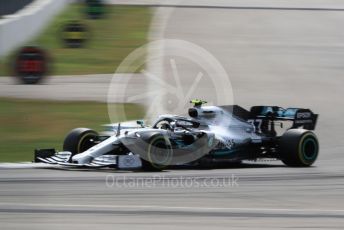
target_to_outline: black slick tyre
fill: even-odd
[[[284,133],[279,141],[279,150],[281,159],[284,164],[288,166],[295,167],[308,167],[312,165],[316,160],[318,156],[319,149],[319,145],[318,140],[316,136],[312,131],[301,129],[290,129]]]
[[[173,156],[173,152],[170,141],[169,141],[167,137],[165,137],[162,135],[155,135],[150,138],[147,153],[147,159],[142,159],[141,157],[142,165],[142,169],[145,171],[161,171],[167,167],[171,161]]]
[[[68,151],[72,153],[72,155],[74,155],[85,151],[93,146],[94,146],[94,140],[98,137],[98,133],[96,131],[86,128],[78,128],[71,130],[67,135],[64,141],[63,146],[63,151]]]

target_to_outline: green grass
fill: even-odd
[[[53,20],[40,35],[27,45],[35,44],[45,48],[49,52],[53,62],[51,74],[58,75],[114,73],[116,69],[123,59],[131,52],[137,48],[147,43],[147,39],[152,13],[150,8],[137,6],[107,6],[107,14],[104,19],[92,20],[85,17],[81,4],[72,4],[64,9],[62,13],[54,18]],[[85,23],[91,32],[91,35],[87,44],[84,48],[79,49],[65,48],[59,37],[59,32],[62,26],[70,20],[80,20]],[[13,58],[14,52],[0,61],[0,75],[10,75],[9,64]],[[136,70],[130,70],[132,73]]]
[[[102,129],[101,124],[110,123],[107,110],[107,104],[103,103],[87,102],[60,102],[12,99],[0,98],[0,162],[32,161],[33,157],[33,152],[35,148],[49,148],[54,147],[62,151],[62,143],[65,136],[71,129],[78,127],[86,127],[101,131]],[[126,104],[125,108],[127,119],[140,119],[143,115],[143,108],[134,104]],[[124,118],[117,117],[118,121]]]

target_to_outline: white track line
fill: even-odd
[[[24,162],[18,162],[20,163],[0,163],[0,169],[26,169],[41,168],[45,168],[49,167],[50,168],[56,167],[59,165],[54,165],[43,163]]]
[[[143,205],[93,205],[71,204],[62,204],[44,203],[40,204],[36,203],[0,203],[0,209],[2,205],[3,206],[9,206],[15,208],[37,208],[41,207],[48,208],[74,208],[97,209],[120,209],[124,211],[132,210],[136,211],[140,210],[159,211],[173,211],[196,212],[233,212],[237,212],[254,213],[258,212],[263,213],[295,213],[297,214],[306,213],[308,214],[313,213],[334,214],[332,213],[340,214],[344,214],[344,209],[308,209],[288,208],[284,209],[280,208],[238,208],[216,207],[204,207],[182,206],[165,206]]]

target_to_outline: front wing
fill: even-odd
[[[91,168],[100,168],[105,167],[121,169],[136,169],[142,167],[142,163],[140,157],[132,154],[128,155],[104,155],[97,157],[93,159],[88,163],[84,164],[79,164],[71,162],[72,153],[68,152],[56,152],[55,149],[40,149],[35,151],[35,158],[34,162],[41,162],[49,164],[59,165],[68,167]]]

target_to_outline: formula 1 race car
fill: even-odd
[[[285,165],[295,167],[304,167],[311,166],[315,161],[318,155],[319,145],[316,135],[311,131],[315,129],[318,116],[309,109],[297,108],[290,108],[284,109],[277,106],[253,106],[249,111],[237,105],[221,106],[203,106],[206,102],[199,100],[192,100],[194,106],[188,110],[188,116],[166,115],[161,115],[152,126],[146,126],[143,121],[129,122],[107,125],[107,132],[102,134],[86,128],[75,128],[65,138],[62,152],[57,152],[53,149],[35,149],[35,161],[74,167],[114,167],[120,169],[136,169],[141,168],[148,171],[159,170],[172,165],[206,166],[218,161],[232,163],[239,163],[244,160],[274,159],[281,160]]]

